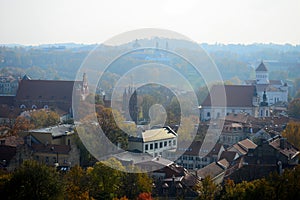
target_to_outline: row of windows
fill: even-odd
[[[20,106],[21,109],[25,109],[26,107],[27,106],[23,104],[21,105]],[[31,108],[32,109],[37,109],[37,106],[36,105],[32,105]],[[45,106],[42,108],[47,109],[50,107],[48,105],[43,105]]]
[[[194,160],[198,161],[207,162],[208,160],[208,158],[206,157],[201,158],[192,156],[191,156],[184,155],[180,157],[180,160]]]
[[[149,144],[145,144],[145,151],[150,150],[161,148],[165,147],[170,146],[172,145],[172,140],[168,140],[170,141],[159,142],[159,143],[157,142]],[[176,140],[173,140],[173,145],[174,147],[176,144]]]
[[[267,78],[269,76],[265,75],[256,75],[257,78]]]

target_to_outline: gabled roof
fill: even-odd
[[[282,139],[286,139],[284,138],[277,138],[277,139],[270,141],[269,145],[273,147],[273,148],[277,150],[283,155],[287,157],[291,157],[291,159],[292,159],[297,156],[298,156],[300,152],[299,151],[299,150],[290,143],[288,141],[284,141],[285,143],[285,147],[283,148],[280,147],[280,140]]]
[[[220,157],[220,160],[225,159],[230,163],[235,160],[239,157],[237,152],[231,151],[223,151]]]
[[[206,98],[202,104],[202,106],[206,106],[209,107],[213,105],[211,103],[215,104],[213,106],[218,107],[253,107],[252,100],[253,97],[256,92],[256,90],[255,86],[251,85],[223,85],[225,86],[219,85],[214,85],[211,89],[209,94]],[[224,96],[221,94],[224,94],[224,89],[225,91],[225,96],[226,103],[224,100]],[[214,101],[212,102],[211,98]]]
[[[232,151],[236,152],[240,155],[246,155],[249,150],[250,149],[254,149],[258,146],[250,140],[249,139],[245,139],[245,140],[240,141],[229,148],[228,147],[228,151]]]
[[[72,102],[72,96],[73,88],[74,84],[78,84],[83,82],[81,81],[71,81],[51,80],[21,80],[19,84],[19,87],[16,96],[16,100],[34,100],[32,101],[39,100],[52,100],[56,101],[59,100],[68,101]]]
[[[259,63],[261,64],[256,68],[256,71],[265,72],[269,71],[268,70],[263,62]]]
[[[197,171],[197,175],[202,178],[209,176],[213,179],[225,171],[229,166],[229,163],[225,160],[227,159],[223,159],[217,162],[214,162],[206,166],[205,167],[198,170]]]
[[[158,140],[172,139],[177,137],[177,134],[169,127],[164,127],[162,128],[157,128],[144,131],[143,131],[139,137],[129,137],[130,142],[131,141],[142,142],[159,141]]]

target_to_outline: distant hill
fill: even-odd
[[[294,46],[287,44],[283,45],[273,44],[252,44],[248,45],[238,44],[197,44],[183,40],[162,38],[153,38],[151,39],[143,39],[118,46],[111,46],[99,45],[98,51],[109,52],[105,57],[101,58],[93,65],[97,66],[105,64],[105,60],[113,58],[118,55],[121,49],[131,51],[136,42],[140,45],[163,49],[184,51],[195,57],[199,56],[195,48],[199,45],[207,52],[216,64],[224,80],[239,81],[247,79],[254,78],[254,70],[263,59],[270,71],[270,78],[282,79],[292,81],[300,77],[300,45]],[[26,73],[34,79],[65,79],[70,80],[75,78],[77,71],[90,51],[97,47],[97,44],[90,45],[70,43],[60,43],[56,44],[45,44],[37,46],[25,46],[16,44],[0,45],[0,74],[13,74],[20,76]],[[121,65],[115,67],[111,77],[117,77],[125,70],[126,62],[138,62],[133,59],[129,58],[122,61]]]

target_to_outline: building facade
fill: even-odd
[[[162,156],[164,151],[172,150],[177,148],[177,133],[169,127],[165,127],[161,128],[157,128],[144,131],[138,134],[138,137],[129,137],[128,142],[128,150],[131,151],[139,152],[144,153],[148,153],[154,157],[161,156]]]

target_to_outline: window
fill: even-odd
[[[174,138],[173,142],[173,146],[177,145],[176,144],[176,140]]]
[[[45,160],[46,163],[50,162],[49,161],[49,157],[46,157]]]
[[[33,109],[37,109],[37,106],[36,105],[32,105],[31,109],[32,108]]]
[[[145,149],[147,152],[148,148],[148,144],[145,145]]]
[[[207,117],[210,117],[210,112],[207,112]]]
[[[169,146],[171,146],[171,140],[169,140]]]
[[[167,141],[164,142],[164,147],[168,146],[167,145]]]
[[[153,144],[150,144],[150,150],[154,149],[153,148]]]
[[[268,117],[269,113],[268,115],[268,110],[266,110],[266,117]]]
[[[160,142],[160,143],[159,147],[162,148],[163,146],[163,142]]]
[[[68,144],[70,147],[71,143],[70,139],[68,139],[68,140]]]
[[[158,147],[158,143],[155,143],[155,149],[159,148]]]

